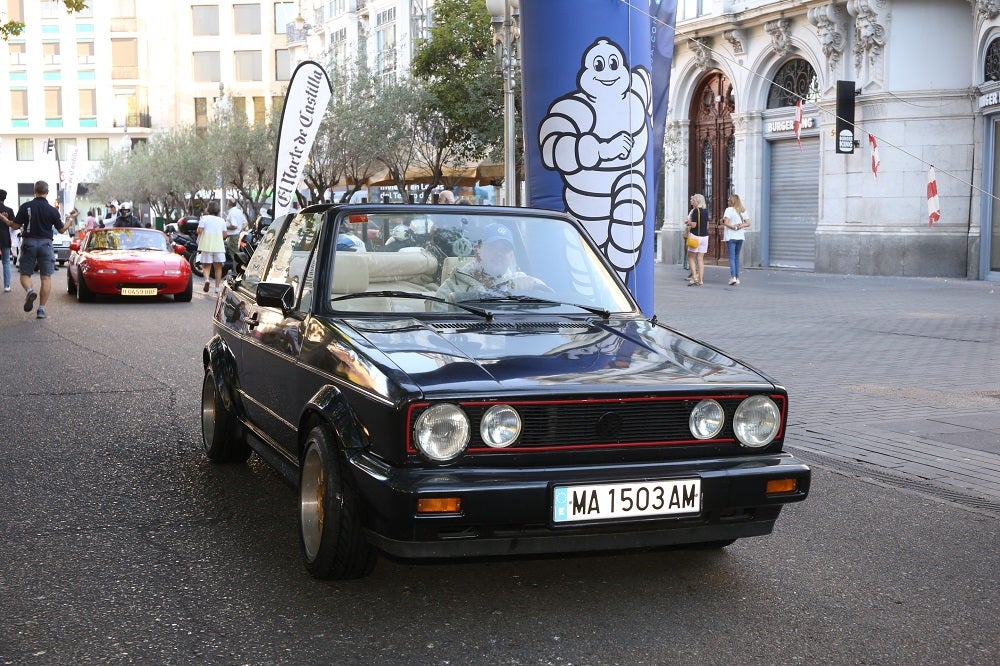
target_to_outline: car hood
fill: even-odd
[[[589,394],[683,389],[704,390],[717,385],[773,388],[773,382],[752,368],[682,334],[644,319],[629,319],[604,322],[574,320],[550,321],[436,322],[408,319],[391,321],[353,320],[343,322],[357,335],[363,338],[374,363],[403,388],[431,395],[459,392],[506,393],[559,391],[564,393],[571,386]]]

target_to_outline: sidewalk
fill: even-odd
[[[729,287],[727,266],[706,266],[705,287],[686,287],[685,270],[678,264],[655,264],[656,312],[661,322],[715,345],[758,368],[789,389],[791,414],[785,444],[804,459],[898,486],[908,487],[977,509],[1000,514],[1000,283],[947,279],[840,276],[767,269],[743,270],[740,286]]]

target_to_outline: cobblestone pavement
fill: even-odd
[[[876,481],[928,493],[963,506],[1000,515],[1000,283],[949,279],[841,276],[768,269],[743,270],[740,286],[728,286],[728,266],[706,266],[705,287],[686,287],[686,271],[678,264],[655,264],[655,308],[661,322],[710,343],[757,367],[790,391],[790,417],[786,446],[808,461]]]

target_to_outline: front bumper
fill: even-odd
[[[770,533],[783,505],[807,498],[812,473],[808,466],[787,453],[706,460],[585,466],[581,467],[424,469],[389,467],[363,453],[351,459],[370,542],[391,555],[413,558],[440,558],[628,549],[726,540]],[[698,515],[642,518],[613,523],[555,524],[552,519],[553,486],[693,478],[701,479],[702,508]],[[461,515],[417,515],[417,498],[461,497]],[[767,480],[795,478],[795,492],[767,495]]]

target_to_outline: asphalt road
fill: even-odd
[[[213,466],[201,453],[199,410],[201,348],[210,331],[211,301],[199,293],[190,305],[155,299],[79,304],[66,295],[60,270],[45,322],[22,313],[20,292],[0,296],[0,330],[4,339],[0,423],[4,423],[0,485],[0,664],[674,664],[831,663],[856,664],[997,664],[1000,643],[998,517],[920,490],[872,480],[866,469],[817,465],[810,499],[786,509],[773,535],[741,541],[722,552],[664,551],[633,554],[441,563],[406,563],[382,559],[370,579],[342,583],[313,581],[299,562],[295,492],[255,458],[246,466]]]

